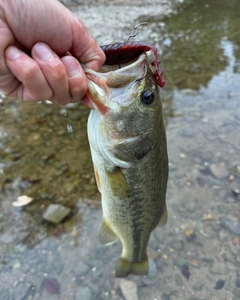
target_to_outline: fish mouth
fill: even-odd
[[[94,106],[93,106],[91,101],[89,99],[87,95],[86,95],[81,99],[85,106],[86,106],[92,110],[94,110]]]
[[[91,73],[88,73],[87,76],[88,84],[88,88],[87,93],[83,100],[85,105],[86,105],[92,109],[96,109],[97,110],[103,115],[105,115],[107,111],[106,102],[106,95],[108,94],[109,90],[103,79],[101,77]]]
[[[138,80],[142,79],[145,75],[146,69],[140,67],[146,59],[146,54],[142,54],[138,59],[138,60],[119,69],[113,70],[111,68],[104,71],[96,72],[90,69],[83,65],[84,70],[87,78],[87,84],[88,86],[86,95],[83,99],[84,104],[92,109],[95,109],[100,112],[104,116],[109,109],[111,104],[109,100],[119,96],[129,84]]]

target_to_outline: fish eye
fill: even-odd
[[[141,98],[142,98],[142,102],[147,105],[149,105],[153,103],[154,101],[154,95],[152,91],[148,90],[147,90],[143,92]]]

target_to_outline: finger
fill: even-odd
[[[106,57],[104,53],[101,48],[100,48],[96,42],[89,34],[83,23],[80,20],[76,19],[76,23],[72,27],[73,38],[73,42],[72,49],[69,51],[89,68],[98,71],[101,66],[104,62]]]
[[[68,76],[69,94],[70,92],[71,98],[71,102],[76,102],[81,100],[86,93],[87,87],[87,83],[86,76],[78,60],[75,58],[71,56],[66,56],[61,58],[62,61],[66,69]]]
[[[66,69],[63,63],[59,57],[55,54],[47,44],[40,42],[36,43],[32,49],[32,55],[33,59],[37,62],[41,69],[48,83],[52,89],[54,93],[50,100],[55,103],[59,105],[64,105],[71,101],[71,96],[69,90],[68,81],[68,77]]]
[[[53,93],[40,68],[36,62],[31,58],[23,52],[14,46],[10,46],[5,50],[6,63],[8,67],[12,73],[15,77],[10,85],[6,95],[12,96],[16,96],[25,100],[29,101],[33,101],[44,100],[52,97]]]
[[[0,34],[1,38],[0,47],[0,88],[2,92],[6,94],[10,92],[8,91],[13,89],[12,88],[12,87],[9,89],[9,85],[13,85],[15,89],[18,84],[18,80],[15,84],[14,80],[14,76],[9,69],[6,63],[5,56],[5,50],[9,45],[14,44],[14,38],[11,32],[4,22],[3,22],[0,17]]]

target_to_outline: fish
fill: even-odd
[[[160,87],[164,86],[165,81],[162,77],[163,72],[159,65],[156,48],[144,42],[126,42],[102,46],[106,56],[105,63],[98,72],[85,68],[84,70],[88,81],[87,98],[93,108],[88,117],[88,136],[96,180],[98,189],[101,194],[102,212],[103,216],[99,229],[99,240],[101,244],[110,244],[120,239],[122,246],[122,252],[115,273],[116,277],[125,277],[131,274],[142,276],[147,275],[149,271],[147,251],[147,247],[151,232],[159,225],[164,225],[167,220],[166,193],[168,176],[168,164],[167,145],[160,92]]]

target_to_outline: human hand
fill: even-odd
[[[35,101],[47,99],[59,105],[64,105],[70,102],[77,102],[86,94],[87,86],[87,80],[84,72],[79,62],[84,63],[87,67],[97,71],[103,63],[105,59],[105,55],[95,41],[88,33],[83,23],[57,0],[43,0],[39,1],[31,0],[9,0],[7,1],[0,1],[0,89],[5,95],[10,96],[18,97],[28,101]]]

